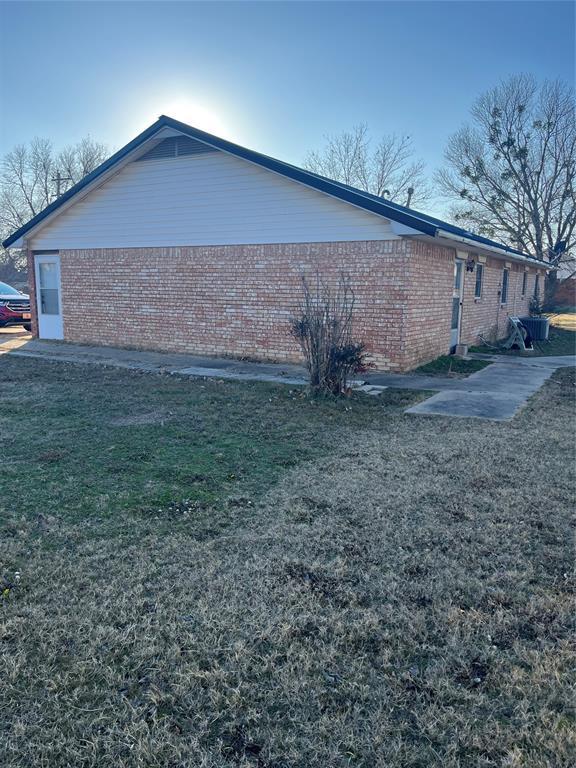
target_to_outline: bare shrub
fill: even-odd
[[[316,272],[313,284],[302,274],[303,297],[298,315],[292,319],[290,331],[300,344],[310,377],[310,386],[313,392],[337,395],[345,393],[349,390],[351,376],[365,371],[373,365],[368,361],[368,354],[364,344],[353,339],[353,313],[355,298],[349,277],[341,272],[336,289],[328,283]]]

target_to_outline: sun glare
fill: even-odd
[[[186,123],[194,127],[219,136],[223,136],[228,132],[222,119],[216,111],[197,103],[190,99],[184,98],[178,98],[159,103],[154,115],[152,119],[156,119],[160,114],[163,114]]]

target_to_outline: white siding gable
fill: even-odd
[[[389,221],[243,160],[219,151],[204,154],[131,162],[110,179],[62,212],[31,236],[31,247],[36,250],[54,249],[174,246],[396,239]]]

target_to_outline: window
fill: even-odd
[[[527,283],[528,273],[524,271],[522,281],[522,289],[521,293],[522,297],[526,296],[527,287]]]
[[[501,304],[506,304],[507,302],[508,289],[509,277],[509,269],[503,269],[502,278],[501,299]]]
[[[476,267],[476,273],[475,290],[474,294],[475,298],[479,298],[482,296],[483,278],[483,265],[477,262]]]
[[[539,296],[539,281],[540,277],[539,274],[536,274],[534,282],[534,297],[536,300]]]

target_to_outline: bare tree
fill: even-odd
[[[103,144],[97,142],[88,136],[80,140],[77,144],[68,146],[60,151],[56,159],[56,163],[63,176],[69,177],[71,183],[75,183],[88,174],[107,158],[109,154],[108,148]]]
[[[109,154],[106,146],[87,137],[76,144],[68,146],[56,153],[50,141],[46,139],[36,138],[27,145],[18,145],[3,158],[0,173],[0,241],[37,214],[75,183],[96,168]],[[0,250],[0,268],[6,273],[17,271],[24,267],[22,254]]]
[[[574,93],[569,86],[558,81],[539,84],[528,74],[513,77],[480,96],[472,108],[472,125],[466,125],[450,138],[446,152],[446,168],[438,174],[437,180],[441,190],[448,199],[454,201],[453,215],[458,222],[486,236],[498,239],[554,265],[568,267],[573,264],[576,241],[576,210],[575,187],[576,161],[576,131]],[[553,293],[556,275],[552,271],[547,282],[548,293]]]
[[[304,161],[304,167],[315,173],[405,205],[420,204],[426,201],[431,195],[425,179],[423,162],[413,159],[412,139],[408,136],[391,135],[382,137],[377,143],[373,144],[366,124],[360,124],[351,130],[326,138],[326,144],[322,150],[309,152]]]

